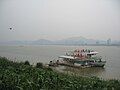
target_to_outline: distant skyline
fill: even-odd
[[[55,40],[59,40],[71,37],[77,37],[82,36],[86,38],[97,39],[102,40],[106,40],[110,38],[112,39],[110,40],[119,40],[120,42],[120,0],[0,0],[0,41],[4,41],[23,40],[35,40],[42,39]]]

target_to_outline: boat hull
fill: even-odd
[[[74,61],[74,65],[80,66],[84,66],[97,67],[104,67],[106,63],[106,61],[89,61],[91,60],[87,61],[89,60],[85,61],[80,60],[78,61]]]

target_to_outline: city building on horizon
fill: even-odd
[[[110,45],[111,43],[111,39],[110,37],[107,41],[107,45]]]

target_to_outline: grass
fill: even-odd
[[[36,67],[31,66],[27,60],[27,63],[25,62],[20,63],[11,61],[4,57],[0,57],[0,90],[120,90],[120,81],[118,80],[104,80],[100,79],[97,77],[93,77],[87,78],[89,77],[83,77],[79,76],[71,75],[60,73],[54,71],[50,68],[44,68],[41,63],[37,64]]]

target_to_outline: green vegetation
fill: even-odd
[[[30,65],[29,61],[25,61],[24,65],[25,64],[26,65]]]
[[[118,80],[102,80],[96,77],[89,77],[91,78],[86,77],[82,77],[73,75],[69,75],[61,73],[56,72],[49,68],[47,68],[43,67],[41,63],[37,64],[36,68],[28,64],[30,62],[27,62],[27,64],[23,63],[19,63],[11,61],[4,57],[0,57],[0,90],[120,90],[120,81]]]
[[[43,64],[39,62],[39,63],[36,64],[36,68],[43,68]]]

